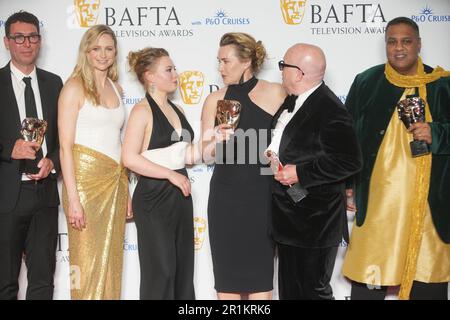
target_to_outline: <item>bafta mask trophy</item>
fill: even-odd
[[[293,184],[295,185],[289,185],[289,187],[286,191],[286,192],[294,204],[298,203],[308,195],[308,191],[304,188],[298,183]],[[283,170],[283,166],[280,161],[278,156],[274,151],[270,150],[266,150],[265,152],[265,156],[269,159],[270,163],[270,166],[274,174],[276,174],[280,171]]]
[[[270,163],[270,167],[273,173],[276,174],[283,169],[283,167],[280,161],[278,156],[274,151],[270,150],[266,150],[265,152],[265,156],[269,159]]]
[[[422,98],[417,96],[407,96],[406,99],[399,101],[397,105],[397,108],[399,119],[401,119],[407,129],[414,123],[419,122],[425,122],[425,104]],[[430,153],[429,147],[426,141],[420,140],[415,140],[410,143],[410,147],[412,156],[415,157],[421,156]]]
[[[39,143],[40,145],[42,144],[47,127],[47,121],[34,118],[25,118],[22,122],[21,133],[25,141],[31,141]],[[38,173],[40,169],[37,166],[42,157],[38,155],[38,148],[36,151],[36,159],[34,160],[26,159],[21,161],[20,166],[20,172],[28,174],[34,174]]]
[[[217,100],[217,110],[216,117],[219,124],[228,124],[232,127],[233,131],[237,126],[239,122],[240,117],[240,113],[242,109],[240,102],[235,100]]]

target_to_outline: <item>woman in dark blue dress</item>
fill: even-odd
[[[266,168],[263,153],[270,142],[272,118],[284,100],[286,94],[280,85],[257,79],[254,74],[258,72],[266,56],[265,48],[260,41],[256,42],[254,38],[244,33],[227,33],[222,37],[218,54],[219,68],[225,87],[209,95],[205,102],[202,115],[203,158],[207,162],[215,162],[214,172],[211,180],[208,207],[209,233],[214,271],[215,285],[219,299],[239,299],[246,295],[251,299],[271,299],[273,284],[274,246],[269,234],[269,227],[271,204],[271,176],[263,173]],[[242,106],[239,123],[234,131],[222,125],[215,131],[217,102],[222,99],[239,101]]]

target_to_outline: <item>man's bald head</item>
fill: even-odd
[[[294,59],[296,63],[304,72],[306,77],[320,78],[319,82],[323,80],[326,67],[326,59],[322,49],[314,45],[300,43],[295,45],[288,49],[286,55],[291,55],[292,59]]]
[[[285,77],[283,73],[283,82],[288,92],[298,94],[304,92],[320,83],[323,80],[326,68],[326,58],[321,48],[310,44],[298,43],[288,49],[284,57],[285,63],[297,66],[302,70],[304,74],[298,77],[296,82],[294,78],[290,77],[290,84],[285,83]],[[287,87],[291,85],[291,89]]]

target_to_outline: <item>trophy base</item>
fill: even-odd
[[[20,161],[20,172],[26,174],[35,174],[39,173],[40,169],[37,166],[40,160],[36,159],[34,160],[25,159]]]
[[[429,154],[430,152],[429,146],[428,145],[425,141],[421,140],[415,140],[410,142],[410,146],[412,157],[417,157]]]
[[[302,200],[308,195],[308,191],[297,183],[287,189],[286,191],[291,200],[296,204]]]

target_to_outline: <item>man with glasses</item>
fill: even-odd
[[[274,175],[272,216],[273,226],[272,235],[277,244],[279,260],[279,299],[334,299],[330,282],[338,247],[344,234],[348,240],[346,212],[345,179],[359,171],[361,164],[360,153],[350,116],[338,98],[323,82],[326,65],[325,55],[319,47],[308,44],[296,44],[287,50],[283,61],[279,61],[279,67],[282,72],[283,86],[289,95],[274,118],[275,129],[271,144],[268,149],[278,154],[280,163],[285,166]]]
[[[294,68],[300,71],[303,76],[304,74],[304,73],[298,66],[287,64],[283,61],[285,60],[280,60],[278,63],[279,68],[280,72],[281,70],[282,72],[285,67]]]
[[[17,299],[19,275],[23,256],[28,270],[28,285],[26,295],[26,299],[53,299],[53,281],[56,259],[55,255],[57,240],[59,198],[57,188],[57,175],[60,170],[59,159],[59,148],[57,128],[57,104],[59,93],[62,87],[61,77],[35,67],[41,44],[41,36],[39,32],[39,20],[31,13],[20,11],[10,16],[5,23],[4,45],[10,53],[11,61],[0,70],[0,145],[2,149],[0,153],[0,299]],[[26,118],[35,118],[47,120],[47,127],[42,144],[24,140],[21,134],[21,123]],[[23,169],[22,164],[28,160],[35,160],[35,167],[32,172]]]

